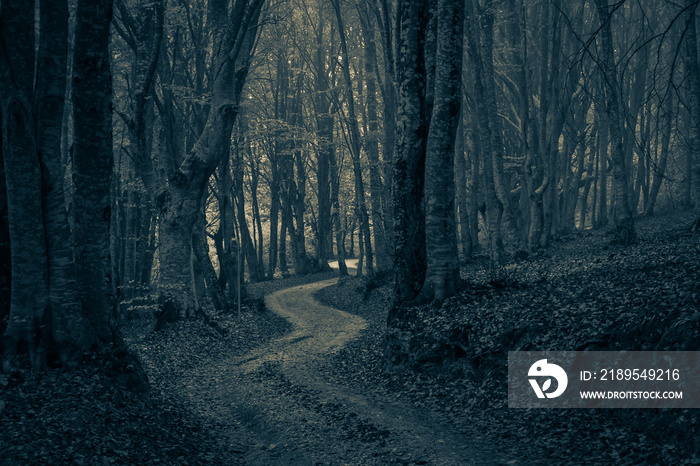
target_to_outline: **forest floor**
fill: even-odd
[[[0,376],[0,464],[408,464],[699,464],[700,439],[697,410],[508,410],[505,393],[507,350],[517,349],[643,349],[700,350],[700,237],[687,234],[688,215],[671,215],[638,221],[639,241],[631,246],[610,245],[611,236],[604,231],[579,232],[562,239],[538,255],[489,273],[479,262],[463,267],[464,291],[441,306],[425,306],[411,310],[414,327],[386,330],[386,314],[392,292],[387,281],[336,277],[330,273],[261,283],[249,286],[252,299],[239,314],[209,312],[215,327],[199,321],[171,324],[158,333],[151,332],[153,322],[147,307],[123,331],[147,373],[151,387],[148,399],[129,386],[129,380],[114,375],[115,359],[97,358],[72,371],[51,370],[38,374],[19,372]],[[391,365],[382,357],[386,347],[397,341],[405,342]],[[257,298],[267,296],[265,307]],[[416,334],[407,339],[403,330]]]
[[[349,382],[352,389],[388,393],[410,406],[427,409],[453,429],[463,432],[479,431],[509,459],[506,464],[700,464],[700,421],[698,409],[509,409],[507,405],[507,352],[515,350],[644,350],[700,351],[700,235],[690,235],[691,215],[673,214],[637,220],[638,242],[629,246],[611,245],[612,233],[603,230],[572,233],[538,254],[490,272],[482,260],[462,267],[463,291],[439,305],[432,304],[410,309],[404,323],[387,331],[386,312],[392,293],[389,284],[352,278],[315,294],[322,303],[364,317],[370,324],[360,339],[351,342],[328,361],[332,377]],[[390,365],[383,356],[390,345],[394,359]]]
[[[190,385],[189,396],[192,407],[211,426],[240,426],[246,433],[245,442],[241,444],[240,429],[221,429],[220,433],[239,453],[243,463],[260,465],[287,464],[295,465],[338,464],[443,464],[448,465],[501,464],[495,450],[484,445],[475,431],[470,435],[455,431],[434,417],[429,409],[412,407],[395,399],[391,394],[364,389],[352,389],[345,380],[330,376],[329,360],[349,342],[355,340],[368,325],[365,319],[318,303],[312,296],[314,292],[336,285],[335,279],[294,287],[267,295],[266,308],[292,322],[293,331],[240,357],[220,359],[195,368],[183,375]]]

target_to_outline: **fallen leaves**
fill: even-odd
[[[385,389],[397,397],[411,399],[415,405],[441,412],[457,425],[476,426],[495,437],[504,448],[534,464],[540,457],[556,463],[680,464],[697,450],[700,425],[696,411],[578,410],[509,410],[506,405],[507,350],[699,350],[700,341],[700,239],[687,233],[688,217],[679,215],[638,221],[638,243],[628,247],[609,246],[604,232],[582,232],[556,244],[530,260],[504,266],[496,278],[477,265],[463,269],[466,286],[461,293],[438,306],[429,305],[406,309],[401,324],[386,330],[384,324],[388,306],[377,305],[371,298],[364,304],[359,297],[362,285],[358,279],[323,293],[319,300],[372,321],[369,330],[339,355],[345,362],[331,369],[339,378],[372,389]],[[387,350],[390,372],[382,374],[382,349]],[[389,284],[379,289],[390,294]]]
[[[170,404],[156,395],[150,403],[111,380],[112,372],[96,365],[83,364],[79,369],[68,371],[54,369],[38,374],[12,374],[6,386],[0,389],[0,442],[3,452],[0,464],[178,464],[177,457],[184,455],[191,461],[212,446],[201,428],[191,421],[183,411],[179,410],[174,418],[168,419],[161,413]],[[186,433],[188,441],[183,442],[177,433]]]

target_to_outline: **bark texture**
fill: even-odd
[[[73,71],[73,107],[74,123],[73,184],[75,188],[73,236],[75,247],[79,296],[95,336],[101,340],[111,337],[109,318],[113,308],[113,294],[111,286],[109,228],[111,213],[110,189],[112,170],[112,101],[109,44],[110,26],[112,14],[112,2],[108,0],[93,1],[81,0],[78,4],[75,37],[75,45]]]
[[[0,103],[3,180],[0,196],[0,253],[4,254],[1,287],[10,308],[8,324],[3,336],[4,357],[3,364],[5,369],[16,352],[27,352],[35,370],[45,367],[48,349],[54,349],[63,362],[77,350],[87,350],[97,337],[86,325],[76,287],[76,273],[64,191],[64,162],[62,156],[63,119],[67,66],[68,4],[64,1],[52,2],[42,0],[39,5],[39,17],[35,18],[35,2],[3,2],[0,11],[4,52],[0,58]],[[34,37],[40,37],[35,51]]]
[[[35,109],[37,148],[42,165],[42,211],[46,239],[49,285],[49,299],[52,312],[50,325],[53,342],[61,349],[61,357],[66,358],[73,348],[85,349],[89,342],[76,285],[76,272],[65,201],[64,170],[61,149],[63,126],[64,100],[66,85],[68,34],[68,5],[66,1],[40,0],[40,40],[37,61],[37,80],[35,88]]]
[[[387,248],[386,235],[382,213],[382,200],[383,186],[379,164],[379,130],[377,110],[377,88],[375,71],[377,66],[377,54],[375,40],[375,30],[373,20],[366,8],[360,15],[365,46],[364,70],[366,93],[367,133],[365,140],[365,145],[370,167],[370,199],[373,236],[377,270],[389,270],[391,266],[391,259]]]
[[[600,36],[602,57],[601,61],[604,86],[607,122],[609,126],[609,130],[613,168],[613,184],[616,212],[616,233],[618,241],[624,244],[635,241],[635,231],[633,215],[629,205],[628,176],[623,145],[623,138],[621,125],[622,111],[612,39],[611,25],[612,11],[606,0],[595,0],[597,11],[601,25]]]
[[[440,0],[438,7],[438,26],[434,102],[426,150],[425,173],[425,210],[427,271],[421,294],[423,298],[441,301],[455,294],[459,278],[459,271],[455,209],[454,162],[454,143],[460,115],[461,95],[461,84],[464,2],[460,0]]]
[[[397,12],[397,41],[396,72],[397,88],[396,145],[393,175],[393,197],[395,288],[394,295],[395,301],[394,311],[389,312],[389,323],[396,317],[397,306],[415,298],[422,288],[426,265],[423,190],[425,174],[425,153],[430,120],[426,97],[426,71],[424,54],[425,32],[421,25],[428,15],[428,4],[422,0],[408,0],[399,2]]]
[[[41,189],[41,166],[37,151],[32,109],[34,68],[34,2],[24,1],[4,1],[0,7],[0,13],[3,53],[0,59],[0,76],[2,88],[0,104],[2,120],[2,147],[7,201],[7,213],[10,253],[11,282],[10,313],[6,329],[2,339],[3,369],[8,369],[13,355],[19,352],[28,352],[33,368],[39,368],[43,363],[37,347],[40,326],[48,305],[48,270],[46,244],[42,214]]]

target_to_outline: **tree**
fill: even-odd
[[[441,301],[455,294],[459,278],[459,267],[457,249],[457,237],[455,213],[455,192],[453,172],[454,168],[455,138],[460,114],[464,2],[460,0],[439,0],[437,16],[437,48],[436,59],[435,94],[430,127],[427,139],[425,169],[425,209],[427,270],[421,294],[423,298],[434,299]]]
[[[158,192],[157,203],[159,210],[159,253],[160,260],[161,300],[168,311],[162,318],[167,321],[194,316],[196,307],[194,299],[191,275],[191,239],[193,230],[201,205],[201,200],[209,178],[229,151],[231,132],[236,118],[254,47],[263,0],[237,0],[229,14],[226,0],[210,0],[208,16],[212,20],[211,24],[213,40],[213,61],[210,86],[211,100],[205,125],[194,146],[170,177],[167,184]]]
[[[689,167],[692,172],[687,174],[693,180],[695,187],[694,199],[695,211],[695,220],[692,230],[700,233],[700,67],[698,60],[696,17],[695,15],[698,3],[691,0],[685,0],[684,5],[686,24],[685,36],[681,45],[681,53],[687,78],[687,82],[685,86],[687,106],[691,116],[689,141],[690,147],[690,158]]]
[[[649,216],[653,215],[656,203],[661,186],[664,179],[667,165],[670,145],[673,122],[673,101],[670,95],[664,96],[659,118],[661,127],[659,130],[661,132],[660,139],[659,157],[653,166],[653,176],[649,194],[644,213]]]
[[[370,193],[372,226],[374,238],[374,251],[376,259],[376,266],[378,270],[390,270],[391,262],[386,240],[386,232],[382,214],[386,209],[382,207],[382,203],[385,199],[382,192],[384,188],[379,167],[379,129],[377,109],[377,85],[376,80],[377,56],[374,21],[366,4],[362,7],[358,7],[364,42],[364,74],[366,89],[366,116],[367,124],[365,140],[365,150],[369,159],[370,171]],[[390,149],[384,147],[385,151]]]
[[[139,290],[150,283],[150,276],[155,248],[155,224],[157,220],[153,207],[159,182],[153,148],[154,130],[156,119],[155,103],[153,98],[158,65],[161,60],[162,41],[164,29],[165,6],[163,0],[140,2],[130,8],[128,0],[116,0],[115,8],[114,28],[127,45],[132,57],[130,71],[123,79],[117,71],[114,85],[115,94],[128,96],[127,110],[120,111],[119,98],[115,104],[116,111],[124,124],[129,143],[116,153],[114,210],[112,220],[113,228],[119,228],[114,237],[114,279],[118,299],[128,301],[136,296]],[[115,50],[120,50],[118,41],[113,41]],[[126,81],[125,89],[121,88],[121,80]],[[115,122],[115,129],[119,128],[119,122]]]
[[[37,149],[42,163],[42,214],[47,243],[48,274],[49,280],[49,303],[51,310],[50,334],[54,344],[61,348],[58,355],[65,360],[74,347],[82,348],[91,343],[90,332],[85,331],[81,305],[75,285],[76,269],[69,225],[64,182],[65,167],[61,150],[61,140],[64,135],[63,115],[65,104],[67,64],[68,26],[68,5],[64,2],[50,2],[45,0],[40,3],[40,40],[36,74],[35,99]],[[78,49],[74,55],[80,57]]]
[[[382,210],[387,247],[390,253],[393,264],[393,242],[394,236],[393,229],[394,225],[393,216],[393,197],[392,193],[396,128],[396,110],[397,104],[396,91],[396,78],[394,52],[396,45],[394,39],[395,22],[393,12],[393,3],[386,0],[374,0],[374,10],[380,32],[384,70],[383,85],[381,86],[383,101],[383,130],[384,134],[382,155],[384,188]]]
[[[595,3],[601,27],[600,32],[601,51],[600,64],[604,85],[606,115],[610,133],[614,186],[616,213],[616,234],[620,242],[624,244],[632,242],[635,238],[634,219],[629,205],[628,172],[625,161],[621,124],[623,113],[621,107],[621,100],[612,40],[611,24],[614,11],[612,7],[607,4],[607,0],[596,0]]]
[[[157,181],[150,148],[148,131],[153,123],[152,112],[148,111],[153,104],[152,94],[159,60],[163,33],[164,11],[163,0],[140,4],[135,14],[132,14],[125,0],[116,0],[115,4],[119,12],[119,21],[114,21],[115,27],[131,49],[134,55],[132,74],[132,96],[129,114],[121,114],[126,124],[130,138],[130,157],[134,162],[148,192],[153,198],[157,189]]]
[[[2,119],[2,148],[11,262],[10,316],[3,337],[3,369],[11,364],[14,354],[28,352],[33,368],[38,369],[45,365],[47,351],[53,346],[63,362],[114,337],[109,320],[112,309],[109,254],[110,184],[112,168],[111,76],[108,51],[111,1],[89,2],[80,0],[77,7],[73,75],[74,136],[73,153],[73,238],[69,238],[68,219],[64,195],[64,168],[60,151],[67,66],[68,2],[41,2],[39,6],[39,45],[35,56],[35,2],[6,1],[0,4],[0,21],[3,47],[0,104]]]
[[[11,288],[10,314],[7,328],[3,336],[4,366],[9,363],[8,357],[22,350],[29,353],[33,367],[38,368],[44,364],[37,351],[35,336],[40,335],[40,327],[48,306],[48,268],[45,236],[42,217],[41,182],[41,169],[33,123],[33,114],[34,36],[34,2],[6,1],[0,4],[0,13],[2,41],[5,49],[2,66],[3,91],[2,95],[3,139],[3,153],[7,199],[11,261]]]
[[[369,220],[366,206],[364,185],[360,160],[360,138],[359,125],[355,108],[355,101],[350,70],[350,57],[347,44],[345,28],[338,0],[332,0],[336,15],[342,55],[342,62],[341,66],[348,114],[346,121],[348,128],[350,148],[355,179],[355,187],[356,207],[359,218],[361,235],[364,241],[364,250],[367,259],[366,264],[369,276],[373,274],[373,256]],[[358,263],[358,274],[361,274],[361,267]]]
[[[483,165],[483,184],[485,195],[484,209],[486,227],[488,234],[491,266],[502,263],[503,255],[503,243],[501,235],[501,223],[503,212],[503,206],[497,194],[494,173],[494,152],[499,150],[493,146],[494,140],[493,132],[496,131],[493,113],[495,109],[489,109],[486,99],[481,96],[487,95],[486,79],[493,79],[493,75],[485,75],[484,61],[487,57],[482,56],[480,31],[482,30],[478,10],[478,2],[474,0],[467,5],[467,26],[469,58],[472,70],[469,76],[473,83],[475,93],[478,148],[479,163]],[[488,26],[484,33],[490,36],[491,30]],[[493,99],[490,104],[495,105]]]
[[[9,224],[7,204],[7,195],[5,183],[5,175],[2,137],[3,131],[0,125],[0,338],[5,332],[9,318],[11,294],[10,295],[11,272],[11,254],[9,232]],[[0,104],[0,122],[2,122],[2,107]]]
[[[430,118],[427,97],[425,42],[427,33],[425,25],[429,14],[427,3],[423,0],[404,0],[397,5],[397,39],[396,68],[397,100],[395,154],[393,176],[394,257],[395,273],[394,305],[388,316],[389,324],[397,317],[399,305],[414,299],[421,290],[425,276],[426,255],[425,250],[425,229],[423,201],[423,190],[425,175],[425,155]]]
[[[395,279],[394,302],[388,317],[389,324],[402,318],[401,306],[434,300],[441,301],[455,294],[459,280],[459,270],[455,194],[455,140],[460,121],[462,70],[465,6],[461,1],[441,0],[436,9],[430,9],[426,2],[414,1],[399,4],[397,18],[399,34],[396,69],[398,94],[397,130],[394,172],[394,209]]]
[[[462,96],[462,120],[456,140],[455,167],[455,181],[459,215],[458,219],[459,229],[459,238],[462,245],[462,259],[466,262],[471,261],[473,253],[478,247],[478,208],[479,202],[478,169],[474,145],[474,139],[471,122],[471,110],[467,104],[466,93],[463,89]]]
[[[74,213],[73,233],[77,268],[77,280],[81,302],[96,335],[102,339],[110,338],[109,316],[113,309],[114,299],[111,282],[109,228],[111,213],[110,188],[112,172],[112,100],[109,43],[109,34],[112,12],[112,2],[107,0],[95,1],[82,0],[78,2],[73,69],[73,107],[74,129],[73,157]]]
[[[245,127],[247,123],[244,118],[238,118],[238,131],[235,131],[234,138],[234,147],[231,159],[231,163],[232,169],[230,173],[219,173],[219,177],[231,176],[233,183],[233,205],[235,206],[238,220],[237,231],[242,255],[245,259],[249,276],[251,281],[256,282],[261,281],[264,277],[264,268],[263,264],[258,262],[255,246],[248,225],[246,214],[246,210],[244,176],[246,171],[244,158],[253,158],[250,154],[251,150],[251,143],[244,135],[246,134]],[[225,191],[222,195],[229,195]]]
[[[321,0],[319,0],[318,5],[319,20],[315,30],[314,53],[311,59],[311,66],[317,92],[312,97],[316,123],[316,130],[319,140],[317,154],[317,190],[318,206],[317,239],[317,260],[321,269],[327,268],[329,259],[331,254],[333,217],[332,212],[331,179],[335,175],[331,170],[331,162],[335,157],[335,149],[333,143],[333,131],[334,123],[333,108],[329,78],[332,69],[324,55],[325,46],[324,42],[326,22]],[[343,258],[339,258],[339,268],[347,273],[347,269]]]

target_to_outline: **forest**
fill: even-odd
[[[700,422],[694,409],[604,410],[508,410],[508,351],[699,351],[700,331],[700,61],[695,0],[0,0],[0,464],[546,464],[697,464]]]

